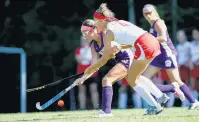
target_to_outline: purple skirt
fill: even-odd
[[[169,56],[165,53],[162,52],[162,53],[155,58],[150,64],[150,65],[160,68],[164,69],[177,68],[178,66],[177,59],[176,55],[173,54]]]

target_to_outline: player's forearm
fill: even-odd
[[[100,70],[98,69],[104,65],[102,60],[99,59],[97,62],[89,67],[87,68],[89,69],[86,69],[82,78],[85,80],[86,80],[91,76],[98,70]]]
[[[155,38],[160,42],[160,43],[168,41],[166,40],[168,39],[164,36],[159,36]]]
[[[100,69],[98,68],[100,68],[106,64],[107,62],[108,61],[102,58],[100,58],[97,62],[90,67],[91,68],[89,72],[88,71],[89,74],[98,70]]]
[[[82,77],[84,81],[91,77],[94,73],[95,72],[88,74],[84,74]]]

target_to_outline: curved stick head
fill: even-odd
[[[40,102],[38,102],[36,103],[36,107],[38,110],[42,110],[42,107],[40,106]]]

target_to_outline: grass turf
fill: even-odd
[[[145,113],[145,109],[131,109],[121,110],[117,109],[112,111],[114,116],[113,117],[101,118],[97,118],[96,115],[97,117],[99,111],[95,110],[87,111],[77,111],[47,112],[42,112],[28,113],[24,114],[18,113],[0,114],[0,122],[198,122],[199,118],[198,113],[200,112],[197,110],[188,110],[185,108],[165,108],[163,112],[158,115],[144,116],[142,115]]]

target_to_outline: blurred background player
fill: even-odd
[[[190,72],[189,74],[190,71],[189,71],[191,56],[191,44],[188,40],[184,30],[178,30],[176,34],[178,43],[176,47],[178,54],[178,62],[179,66],[180,74],[181,79],[188,85]]]
[[[190,109],[195,109],[199,107],[199,105],[198,101],[194,98],[189,89],[182,81],[179,74],[179,70],[178,68],[177,57],[176,59],[177,54],[176,50],[171,40],[167,31],[167,28],[163,20],[160,18],[154,5],[150,4],[148,4],[144,6],[143,10],[143,14],[144,16],[151,25],[150,32],[150,33],[156,37],[160,43],[161,49],[161,54],[156,57],[151,63],[148,67],[146,71],[144,72],[144,76],[145,76],[150,79],[156,74],[163,68],[165,69],[168,75],[170,80],[172,83],[169,85],[157,85],[157,86],[161,91],[166,92],[176,92],[176,93],[180,98],[183,102],[185,99],[185,97],[190,101],[191,105],[189,108]],[[180,90],[179,88],[180,86]]]
[[[192,93],[196,100],[197,98],[198,100],[198,94],[196,86],[198,85],[199,69],[198,65],[199,63],[199,40],[199,34],[197,30],[195,28],[192,32],[192,37],[193,39],[190,43],[187,39],[187,37],[184,30],[179,30],[177,33],[177,39],[179,43],[177,46],[177,50],[179,54],[178,58],[178,62],[180,66],[180,73],[181,79],[185,81],[185,82],[189,87]],[[187,100],[182,103],[182,106],[189,106],[189,103],[191,103]]]
[[[189,84],[191,87],[193,95],[196,98],[194,99],[199,99],[199,92],[198,94],[199,88],[198,90],[199,86],[198,88],[199,84],[199,31],[196,29],[195,28],[192,32],[192,36],[193,40],[191,42],[191,61],[189,69],[190,67],[190,82]]]
[[[89,102],[88,100],[88,96],[86,95],[87,89],[88,87],[91,95],[91,101],[94,109],[97,109],[99,106],[99,102],[98,85],[98,80],[97,75],[98,77],[98,72],[95,72],[92,77],[88,79],[87,83],[78,87],[78,94],[79,106],[82,110],[86,109],[87,102]],[[86,71],[84,70],[90,66],[93,59],[92,60],[92,56],[90,48],[90,44],[81,36],[81,46],[76,49],[76,54],[75,56],[78,64],[77,65],[77,74]]]

